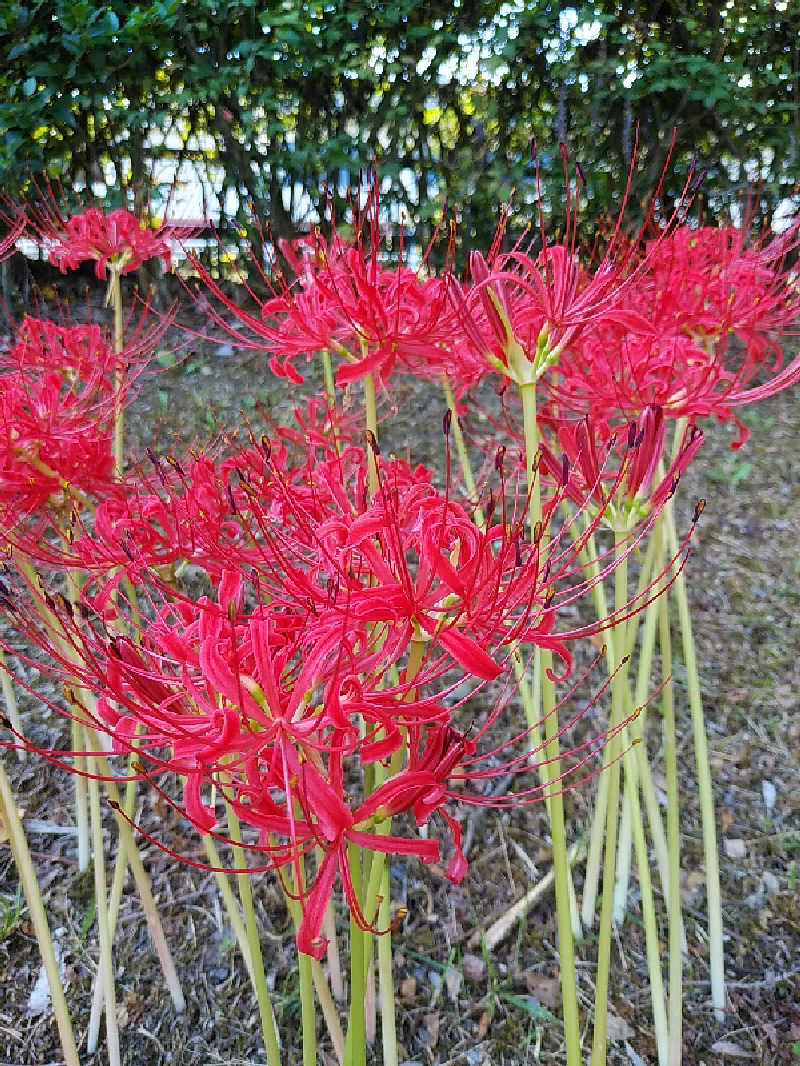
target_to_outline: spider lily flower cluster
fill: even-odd
[[[629,621],[680,578],[689,542],[660,536],[650,565],[641,552],[702,445],[701,418],[733,419],[735,409],[800,379],[800,355],[784,367],[778,339],[796,327],[799,295],[784,261],[798,243],[799,222],[782,235],[748,246],[738,231],[690,228],[677,214],[658,229],[651,210],[636,240],[623,238],[621,211],[601,263],[582,262],[575,238],[580,169],[572,189],[565,150],[568,218],[563,241],[548,241],[540,212],[538,234],[504,251],[506,217],[490,250],[470,253],[468,279],[453,276],[451,227],[444,275],[382,261],[378,175],[353,200],[354,239],[347,241],[335,229],[280,246],[293,283],[278,268],[267,277],[271,295],[248,311],[196,261],[210,323],[241,347],[267,353],[270,370],[297,390],[304,382],[296,363],[322,350],[340,359],[328,396],[297,404],[290,426],[224,434],[205,450],[146,451],[126,472],[119,456],[121,416],[153,336],[140,331],[125,346],[118,301],[113,345],[98,325],[65,326],[27,317],[0,362],[2,427],[0,431],[0,536],[8,546],[0,577],[0,613],[29,643],[47,651],[36,667],[64,686],[65,700],[50,704],[129,762],[118,774],[149,783],[204,836],[231,844],[234,870],[274,871],[297,914],[297,947],[317,959],[326,948],[324,917],[338,882],[358,931],[388,933],[395,922],[365,894],[352,853],[373,856],[362,868],[380,871],[386,854],[434,863],[447,853],[446,877],[458,882],[467,872],[461,829],[464,804],[487,804],[486,779],[508,779],[503,806],[548,800],[554,810],[564,789],[597,773],[606,741],[616,753],[637,709],[622,710]],[[132,214],[91,209],[72,219],[49,201],[20,215],[62,271],[89,260],[115,280],[152,256],[169,262],[168,233],[143,230]],[[445,381],[448,407],[440,439],[446,476],[381,453],[374,396],[398,374]],[[575,642],[600,634],[615,644],[608,660],[614,707],[606,730],[564,753],[559,747],[585,706],[575,707]],[[504,411],[475,420],[481,386],[499,380]],[[517,708],[533,658],[539,667],[539,705],[528,695],[523,726]],[[340,392],[364,379],[366,431]],[[483,480],[473,479],[461,424],[483,453]],[[451,474],[450,437],[458,441],[465,492]],[[629,559],[639,560],[640,585],[630,597],[625,580]],[[600,608],[593,623],[576,610],[589,598]],[[615,604],[605,608],[604,582],[615,575]],[[669,451],[667,419],[682,419]],[[560,681],[565,688],[547,704],[543,692]],[[86,753],[44,751],[55,762]],[[15,726],[6,746],[26,743]],[[248,827],[243,841],[230,826]]]
[[[71,712],[108,737],[116,754],[136,753],[137,773],[158,788],[161,775],[177,771],[184,779],[183,810],[200,832],[213,833],[228,801],[241,822],[257,830],[257,866],[282,870],[315,849],[322,857],[304,897],[298,947],[317,956],[325,948],[320,926],[338,870],[351,911],[370,929],[343,858],[346,845],[435,861],[441,845],[429,836],[378,831],[382,823],[405,812],[418,827],[440,814],[452,840],[448,876],[459,881],[466,869],[459,824],[447,804],[485,799],[467,788],[472,779],[531,771],[529,731],[508,723],[508,740],[486,744],[509,714],[509,660],[520,644],[551,648],[570,669],[569,642],[603,628],[558,629],[558,608],[592,588],[577,559],[605,508],[573,539],[553,525],[565,488],[557,482],[532,540],[500,489],[486,528],[478,529],[464,506],[434,488],[430,471],[379,457],[379,492],[369,499],[366,454],[356,446],[293,458],[285,445],[264,440],[219,461],[202,456],[170,463],[153,454],[150,477],[119,486],[98,506],[92,530],[71,536],[64,563],[89,575],[73,605],[42,577],[37,585],[6,563],[2,599],[10,621],[34,644],[52,648],[52,674],[69,689]],[[163,576],[166,565],[190,561],[214,591],[195,599]],[[468,697],[452,698],[468,679],[471,698],[490,681],[499,687],[488,712],[470,718]],[[562,782],[591,775],[598,738],[578,748]],[[542,788],[520,786],[505,802],[540,800]],[[368,792],[359,784],[378,764],[382,783]],[[52,537],[43,551],[26,543],[28,557],[52,559]],[[101,694],[93,710],[84,693]]]

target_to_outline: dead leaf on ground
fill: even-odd
[[[431,1049],[436,1047],[438,1043],[440,1026],[440,1013],[437,1011],[425,1015],[423,1019],[428,1039],[428,1045]]]
[[[627,1021],[614,1013],[609,1011],[607,1018],[607,1033],[609,1042],[615,1042],[624,1040],[628,1040],[634,1036],[634,1031]]]
[[[549,977],[537,974],[527,973],[525,977],[525,983],[528,991],[544,1006],[552,1010],[558,1010],[561,1005],[561,994],[560,979],[556,977]]]
[[[711,1052],[718,1055],[722,1055],[735,1058],[750,1058],[754,1057],[752,1052],[729,1040],[722,1039],[714,1043],[711,1047]]]

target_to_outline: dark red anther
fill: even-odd
[[[532,135],[530,139],[530,158],[532,163],[536,164],[537,160],[537,144],[535,135]]]
[[[487,527],[489,524],[493,516],[496,506],[496,500],[492,489],[490,487],[489,492],[489,496],[485,511],[485,520]]]
[[[705,499],[700,498],[697,502],[695,506],[693,520],[696,523],[703,512],[705,508],[706,503]]]
[[[497,450],[495,458],[495,470],[502,475],[505,454],[507,449],[502,444]]]
[[[442,420],[442,426],[443,434],[447,437],[450,433],[452,418],[452,411],[448,408],[445,413]]]
[[[225,490],[231,512],[234,515],[239,514],[238,513],[230,483],[226,483]]]
[[[628,428],[627,445],[628,449],[633,449],[636,443],[637,429],[635,422],[629,422]]]
[[[565,452],[562,457],[561,485],[564,489],[568,485],[570,465],[568,456]]]
[[[517,532],[514,538],[515,564],[518,568],[522,566],[523,560],[520,540],[521,540],[519,532]]]
[[[587,184],[584,172],[580,162],[576,161],[576,170],[578,177],[583,185],[586,186]]]
[[[377,438],[375,434],[372,430],[366,430],[365,434],[368,446],[373,455],[380,457],[381,453]]]
[[[146,452],[160,480],[163,487],[167,487],[166,477],[165,475],[159,459],[148,446]]]
[[[261,440],[261,447],[264,454],[267,462],[269,462],[271,458],[271,444],[269,440],[266,435],[262,435]]]

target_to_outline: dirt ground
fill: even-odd
[[[683,894],[686,940],[683,1063],[687,1066],[747,1063],[768,1066],[800,1063],[800,586],[800,408],[796,389],[759,404],[744,415],[753,437],[740,452],[731,451],[732,427],[707,424],[708,440],[679,489],[686,514],[701,495],[707,502],[687,571],[708,725],[721,856],[728,1006],[725,1022],[717,1022],[710,1007],[702,846],[691,732],[679,651],[675,671],[680,747]],[[539,806],[468,819],[470,872],[456,888],[436,869],[398,860],[391,868],[394,896],[408,908],[408,916],[393,938],[401,1060],[412,1066],[510,1066],[563,1062],[554,904],[549,892],[492,952],[482,950],[480,934],[551,868],[546,815]],[[255,1004],[211,875],[176,862],[149,843],[141,847],[186,996],[187,1012],[176,1016],[163,984],[134,890],[126,884],[115,951],[122,1057],[127,1066],[238,1066],[265,1062]],[[66,992],[85,1066],[106,1061],[104,1044],[94,1056],[84,1050],[97,953],[92,878],[78,873],[75,839],[69,828],[71,780],[34,758],[4,757],[24,816],[64,974]],[[175,435],[203,442],[216,428],[259,419],[259,406],[282,418],[288,411],[285,387],[270,377],[263,358],[194,339],[180,364],[161,372],[145,386],[130,416],[130,453],[138,455],[154,436],[167,446]],[[40,967],[36,939],[19,897],[13,860],[0,832],[0,1066],[44,1066],[62,1061],[51,1012],[28,1008]],[[626,918],[613,944],[610,1003],[614,1027],[609,1060],[615,1066],[648,1066],[656,1061],[638,887],[634,876]],[[299,1062],[300,1011],[292,932],[282,896],[273,879],[252,882],[286,1066]],[[413,429],[400,434],[434,451],[440,447],[441,402],[405,406],[409,390],[399,387],[397,420],[412,418]],[[143,795],[141,816],[182,854],[203,858],[189,824]],[[588,1049],[596,963],[592,931],[578,945],[578,974]],[[579,840],[590,818],[593,790],[589,785],[567,795],[569,842]],[[52,740],[58,735],[59,721],[23,700],[24,727]],[[320,1063],[336,1061],[322,1037]],[[381,1063],[379,1036],[369,1061]],[[651,745],[659,783],[659,745]],[[112,851],[112,822],[105,829]],[[340,912],[343,945],[346,914]]]

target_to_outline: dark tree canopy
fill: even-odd
[[[724,5],[680,2],[564,5],[540,0],[394,0],[389,4],[357,0],[162,0],[132,4],[118,0],[28,0],[2,4],[0,23],[0,188],[13,197],[24,191],[32,175],[84,186],[104,180],[111,198],[128,189],[169,185],[178,165],[181,182],[192,172],[206,195],[195,213],[213,209],[246,225],[249,211],[269,220],[276,235],[291,234],[321,216],[326,187],[340,195],[372,159],[377,160],[389,201],[421,240],[430,231],[446,197],[458,210],[464,240],[485,242],[513,188],[518,216],[529,220],[536,194],[529,139],[537,135],[545,205],[558,214],[564,190],[557,143],[564,140],[587,176],[585,218],[592,219],[620,202],[638,129],[638,158],[631,205],[656,186],[674,126],[679,140],[665,188],[666,197],[677,196],[694,154],[707,172],[701,203],[712,216],[723,214],[756,185],[764,219],[796,191],[800,124],[800,7],[796,3],[732,0]]]

